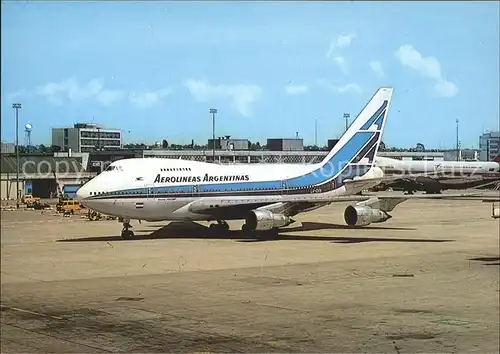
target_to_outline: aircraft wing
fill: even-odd
[[[244,218],[249,211],[260,208],[270,210],[277,213],[281,213],[287,216],[293,216],[299,213],[313,210],[332,203],[345,202],[363,202],[372,206],[378,202],[378,206],[374,206],[386,211],[391,211],[396,205],[409,199],[444,199],[473,200],[483,200],[481,196],[484,192],[477,193],[417,194],[411,195],[397,194],[393,193],[389,194],[374,193],[350,195],[335,197],[288,195],[250,197],[209,197],[198,199],[187,206],[190,212],[201,214],[210,215],[215,219]]]

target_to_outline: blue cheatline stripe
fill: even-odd
[[[314,186],[309,186],[306,188],[302,188],[288,191],[294,194],[311,194],[313,188],[320,188],[322,192],[330,191],[341,187],[345,184],[345,180],[348,179],[352,180],[354,177],[361,176],[367,173],[372,166],[370,165],[359,165],[350,163],[348,168],[344,169],[339,175],[327,182]],[[161,193],[159,192],[148,194],[146,189],[141,190],[145,193],[136,193],[139,189],[121,192],[120,194],[110,193],[88,198],[93,200],[110,199],[124,199],[141,197],[139,198],[156,198],[177,197],[185,195],[191,196],[193,192],[187,191],[183,192],[179,190],[172,191],[171,189]],[[214,197],[246,195],[247,196],[262,196],[269,195],[271,196],[280,195],[284,192],[278,189],[274,190],[251,189],[245,190],[222,191],[213,189],[196,194],[201,197]]]
[[[184,185],[183,186],[179,186],[159,187],[150,187],[155,190],[153,191],[156,193],[165,193],[169,192],[178,193],[192,193],[193,189],[193,186],[189,185]]]
[[[377,119],[378,118],[384,115],[385,111],[386,106],[387,108],[388,102],[389,101],[385,100],[382,105],[368,121],[362,126],[360,130],[367,130]]]
[[[350,140],[346,143],[327,161],[320,168],[301,176],[291,178],[284,180],[265,181],[215,184],[203,184],[197,185],[198,189],[196,193],[225,192],[239,192],[265,190],[278,191],[284,189],[296,189],[303,188],[324,183],[340,174],[355,157],[362,152],[363,148],[376,133],[369,131],[357,131]],[[193,193],[195,185],[183,185],[179,186],[170,186],[137,188],[107,193],[103,196],[117,195],[115,196],[128,195],[153,194],[166,194],[171,193],[176,194]],[[356,171],[353,176],[358,176],[365,173],[363,169]],[[100,194],[94,199],[101,198]]]
[[[202,192],[214,190],[221,191],[219,190],[228,191],[248,190],[253,189],[281,189],[281,181],[263,181],[261,182],[251,182],[237,183],[217,184],[213,184],[199,185],[199,191]]]

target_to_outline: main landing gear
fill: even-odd
[[[209,229],[214,232],[221,232],[225,233],[229,231],[229,226],[226,221],[221,220],[217,220],[217,224],[210,224]]]
[[[121,236],[125,241],[134,237],[134,234],[132,230],[128,230],[132,227],[130,223],[130,219],[123,219],[123,228],[121,232]]]

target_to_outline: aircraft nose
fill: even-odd
[[[81,201],[85,198],[87,198],[89,195],[88,190],[87,192],[88,188],[86,185],[82,185],[76,192],[76,200]]]

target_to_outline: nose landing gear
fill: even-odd
[[[121,236],[125,241],[134,237],[134,233],[132,230],[128,230],[133,227],[132,226],[130,223],[130,219],[124,219],[122,220],[123,224],[123,228],[121,232]]]

